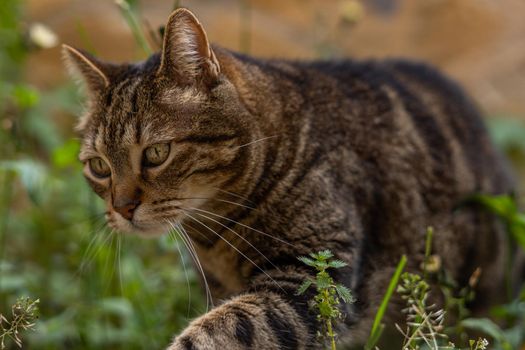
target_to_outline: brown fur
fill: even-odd
[[[305,349],[315,347],[317,320],[306,304],[311,295],[294,296],[297,286],[311,273],[295,257],[328,248],[350,265],[333,276],[354,291],[358,302],[345,306],[346,320],[338,331],[347,343],[362,342],[370,329],[371,321],[400,255],[407,253],[412,269],[421,263],[426,226],[435,227],[435,249],[454,278],[463,284],[478,265],[484,270],[477,294],[487,303],[498,296],[506,251],[505,237],[495,218],[472,206],[460,205],[471,193],[508,193],[514,188],[505,167],[491,143],[475,107],[456,85],[425,65],[401,61],[367,62],[339,61],[298,62],[256,59],[209,45],[202,26],[188,10],[174,11],[167,25],[163,51],[138,64],[110,65],[76,49],[65,47],[65,56],[89,88],[90,104],[78,127],[83,139],[80,157],[86,164],[84,174],[97,193],[108,203],[110,224],[121,231],[137,232],[147,236],[167,231],[171,224],[181,224],[188,235],[184,240],[198,256],[214,299],[227,298],[222,304],[196,320],[176,339],[169,349]],[[159,142],[171,145],[167,160],[157,167],[145,167],[144,149]],[[89,159],[100,156],[112,169],[109,178],[97,178],[89,168]]]

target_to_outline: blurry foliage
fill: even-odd
[[[23,2],[16,0],[0,0],[0,295],[0,313],[7,314],[21,297],[40,298],[39,315],[35,332],[28,333],[23,345],[31,349],[142,349],[163,348],[174,334],[187,324],[187,319],[203,312],[204,302],[193,270],[185,272],[178,260],[182,258],[186,266],[192,265],[187,256],[179,256],[177,243],[166,237],[159,240],[146,241],[131,237],[122,237],[104,228],[103,205],[87,186],[81,173],[81,165],[77,160],[79,144],[70,131],[79,112],[81,97],[71,83],[43,92],[24,83],[25,57],[38,46],[29,41],[28,29],[22,24]],[[493,309],[493,318],[512,326],[504,330],[488,319],[464,319],[461,326],[488,334],[500,349],[509,344],[515,349],[523,341],[525,316],[525,289],[519,299]],[[525,125],[500,118],[489,124],[495,140],[517,164],[525,164]],[[137,0],[119,1],[123,14],[143,51],[148,50],[143,34],[138,31]],[[502,207],[504,219],[518,222],[516,230],[522,230],[521,218],[516,209],[501,203],[486,203],[497,211]],[[359,8],[347,6],[343,9],[347,22],[359,17]],[[374,337],[381,334],[381,317],[388,301],[387,297],[375,323]],[[87,42],[91,40],[79,24],[77,29]]]
[[[13,0],[3,0],[0,4],[0,294],[0,313],[7,315],[20,297],[40,298],[40,318],[36,323],[34,332],[24,334],[24,347],[32,349],[126,349],[163,348],[168,344],[174,333],[186,325],[187,319],[203,312],[204,305],[195,274],[190,270],[186,276],[179,262],[180,257],[175,243],[167,239],[146,241],[109,232],[104,226],[104,206],[88,187],[83,178],[77,157],[79,143],[71,132],[82,98],[77,92],[76,86],[69,84],[43,92],[23,82],[25,56],[38,47],[31,44],[21,19],[23,3]],[[14,346],[12,339],[6,339],[6,347]],[[188,294],[187,285],[192,293]]]

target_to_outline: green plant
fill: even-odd
[[[391,297],[397,286],[402,272],[405,267],[407,260],[406,256],[404,254],[400,260],[392,277],[389,283],[387,290],[383,298],[379,308],[376,313],[370,334],[365,345],[365,350],[369,350],[373,349],[379,340],[383,332],[385,326],[381,322],[386,311]]]
[[[318,333],[319,339],[328,340],[332,350],[336,350],[336,344],[335,340],[337,335],[334,331],[336,321],[342,319],[343,315],[340,310],[340,298],[345,303],[352,303],[355,301],[349,289],[343,285],[335,283],[327,270],[331,268],[341,268],[347,266],[347,263],[337,259],[331,260],[334,256],[330,250],[324,250],[317,253],[309,253],[310,257],[299,257],[298,259],[305,264],[314,268],[317,272],[315,279],[306,279],[297,290],[297,295],[303,295],[311,286],[315,286],[317,293],[312,301],[312,306],[317,309],[318,314],[317,318],[321,326],[322,331]]]
[[[35,321],[37,317],[39,299],[33,300],[29,298],[19,298],[11,309],[11,320],[7,319],[3,314],[0,314],[0,343],[1,349],[6,349],[6,339],[8,338],[12,339],[17,346],[21,348],[22,344],[21,333],[28,330],[33,330],[35,325]]]
[[[406,308],[402,310],[406,315],[406,328],[404,331],[400,326],[396,325],[397,329],[400,331],[404,338],[402,349],[419,350],[423,344],[432,349],[453,349],[453,345],[449,344],[444,346],[440,346],[443,342],[448,340],[448,336],[443,333],[444,328],[443,324],[445,311],[427,303],[430,286],[420,275],[406,272],[401,277],[401,283],[396,290],[406,302]]]

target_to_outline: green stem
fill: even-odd
[[[336,350],[335,336],[333,332],[331,319],[327,319],[326,321],[326,325],[329,337],[330,337],[331,349],[332,350]]]
[[[141,28],[131,7],[128,2],[123,0],[121,1],[117,1],[117,4],[121,10],[121,12],[129,27],[130,28],[135,39],[146,55],[152,55],[152,50],[146,38],[143,33]]]

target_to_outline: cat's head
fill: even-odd
[[[221,71],[221,65],[210,45],[202,26],[191,12],[180,8],[170,16],[165,31],[162,51],[139,64],[112,64],[104,62],[83,51],[64,46],[65,61],[87,88],[88,102],[86,113],[82,116],[78,127],[82,140],[80,159],[84,164],[84,174],[93,189],[107,204],[109,225],[120,231],[151,235],[166,232],[173,223],[180,222],[197,208],[202,208],[221,191],[225,193],[225,186],[234,184],[246,169],[247,155],[243,144],[250,141],[250,129],[245,110],[233,85]]]

